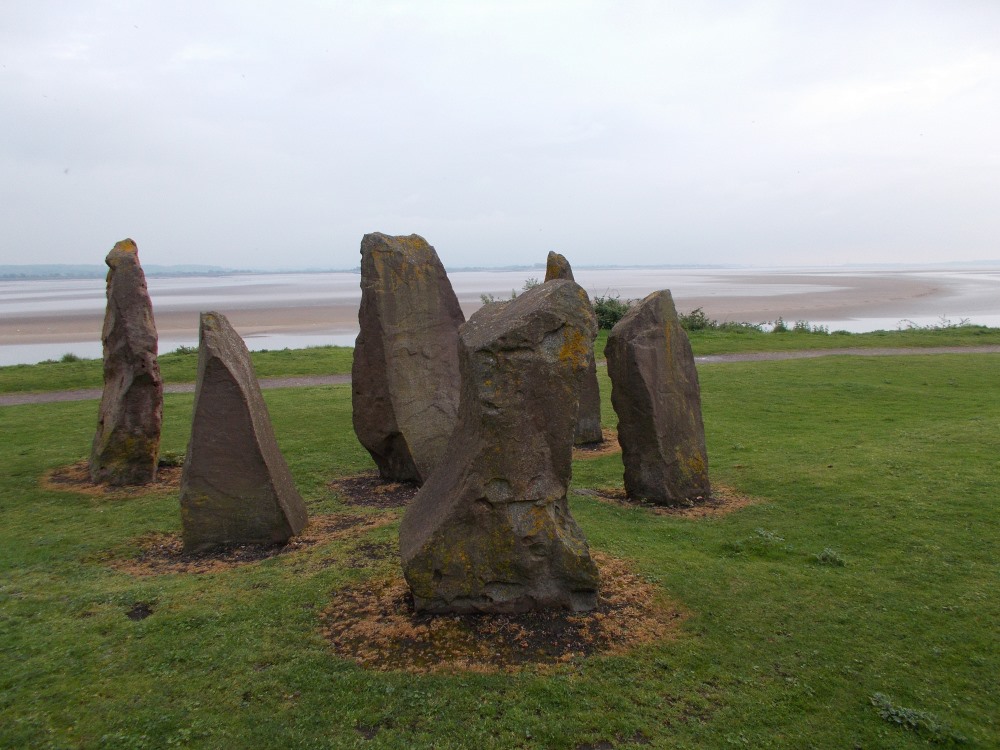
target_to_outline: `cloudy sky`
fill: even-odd
[[[6,0],[0,8],[0,263],[99,263],[116,240],[131,236],[144,263],[203,263],[242,267],[353,267],[363,233],[423,234],[449,267],[541,262],[551,248],[578,264],[814,264],[864,262],[929,262],[1000,258],[1000,4],[997,0],[681,1],[500,0],[399,2],[318,0],[129,2]]]

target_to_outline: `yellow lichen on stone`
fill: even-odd
[[[564,331],[564,341],[559,353],[560,361],[569,363],[574,367],[582,368],[587,365],[589,349],[587,340],[583,334],[578,329],[572,328],[566,328]]]

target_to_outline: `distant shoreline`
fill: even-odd
[[[577,279],[593,297],[609,295],[627,299],[641,298],[655,289],[670,289],[680,313],[701,308],[709,319],[761,323],[782,319],[791,323],[799,320],[828,325],[830,330],[861,330],[894,329],[907,320],[934,322],[942,317],[1000,326],[1000,267],[983,271],[956,266],[940,272],[916,266],[889,271],[831,268],[822,271],[697,268],[625,269],[573,269]],[[324,274],[269,274],[149,280],[155,319],[163,351],[196,342],[199,312],[214,309],[226,315],[252,348],[281,348],[294,345],[294,337],[309,337],[311,344],[351,342],[356,334],[360,289],[358,275],[340,272]],[[0,284],[0,345],[3,362],[33,361],[42,345],[72,351],[74,344],[99,347],[104,314],[104,280],[84,281],[51,280],[34,295],[30,284]],[[467,318],[481,306],[481,294],[494,294],[498,300],[507,298],[530,278],[544,278],[542,268],[510,271],[458,271],[448,272]]]
[[[797,266],[750,265],[738,264],[655,264],[632,265],[614,264],[574,265],[577,270],[600,271],[686,270],[692,271],[744,270],[750,272],[763,272],[775,270],[817,273],[857,270],[864,271],[939,270],[1000,269],[1000,259],[916,264],[886,263]],[[339,268],[309,268],[241,269],[204,265],[174,265],[151,264],[143,266],[146,276],[160,278],[212,277],[248,275],[323,274],[360,274],[359,265],[349,269]],[[25,264],[21,265],[0,265],[0,281],[51,280],[64,280],[105,278],[108,268],[102,264]],[[466,266],[447,268],[448,273],[468,272],[501,273],[507,272],[544,273],[545,264],[501,266]]]

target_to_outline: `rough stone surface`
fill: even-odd
[[[183,469],[180,492],[184,553],[193,553],[240,544],[283,544],[303,529],[307,521],[305,505],[295,487],[288,467],[278,447],[268,413],[244,342],[223,315],[215,312],[201,314],[198,370],[191,435]]]
[[[139,262],[136,244],[129,238],[116,244],[105,259],[110,269],[107,276],[107,308],[102,332],[104,383],[96,433],[91,448],[90,470],[92,481],[114,485],[140,485],[152,481],[156,475],[162,422],[163,384],[157,361],[157,334],[145,277]]]
[[[582,381],[579,408],[573,442],[577,445],[583,445],[603,442],[603,435],[601,425],[601,400],[592,341],[589,350],[587,372]],[[551,251],[547,255],[545,282],[560,279],[574,280],[572,269],[567,259],[561,254]]]
[[[605,350],[609,375],[612,383],[612,402],[619,419],[618,438],[622,449],[625,491],[629,497],[664,505],[682,505],[710,495],[707,456],[697,373],[689,341],[679,322],[670,291],[653,292],[631,309],[611,330]]]
[[[588,349],[597,325],[586,292],[572,281],[560,280],[536,286],[510,302],[490,304],[477,311],[461,329],[460,356],[462,387],[458,421],[445,458],[408,507],[399,533],[403,570],[418,610],[432,612],[514,612],[540,608],[592,609],[596,601],[598,574],[582,533],[569,512],[566,496],[571,470],[574,421],[580,381],[586,371]]]
[[[353,425],[359,440],[372,456],[383,479],[394,481],[425,481],[443,455],[456,420],[460,387],[458,360],[458,330],[465,317],[434,248],[417,235],[395,237],[374,233],[365,235],[361,245],[361,276],[362,298],[359,313],[360,332],[356,342],[352,372],[353,394]]]

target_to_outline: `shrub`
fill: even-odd
[[[190,355],[198,353],[198,346],[190,346],[182,345],[173,350],[172,354],[183,355]]]
[[[595,297],[593,301],[594,312],[597,318],[599,328],[604,329],[611,329],[628,311],[634,303],[634,300],[621,300],[619,296],[607,294],[607,295]]]
[[[72,353],[66,353],[60,358],[60,362],[67,363],[77,362],[82,361],[80,357]]]
[[[690,331],[720,328],[718,321],[710,319],[704,313],[703,308],[699,307],[686,314],[681,314],[679,317],[680,324],[685,330]]]

